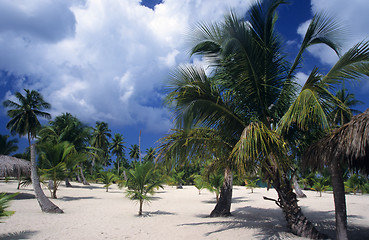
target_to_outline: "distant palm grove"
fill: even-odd
[[[278,199],[261,199],[274,201],[283,211],[287,225],[293,234],[309,238],[327,238],[304,216],[296,198],[305,197],[304,190],[333,191],[336,214],[336,239],[347,239],[347,219],[345,193],[369,193],[368,171],[369,167],[367,154],[366,163],[354,164],[345,158],[338,158],[312,161],[308,153],[318,141],[326,138],[348,124],[353,116],[361,113],[354,108],[362,103],[345,88],[345,84],[357,81],[369,75],[369,41],[358,43],[346,52],[342,52],[340,38],[344,33],[342,28],[333,17],[323,13],[316,14],[311,21],[299,50],[293,61],[288,61],[283,39],[275,29],[277,18],[276,11],[285,0],[257,1],[243,17],[231,12],[221,22],[197,24],[190,37],[191,55],[203,58],[209,65],[208,69],[190,64],[178,66],[170,75],[170,79],[165,87],[167,91],[165,102],[173,114],[175,128],[170,133],[158,140],[158,146],[142,150],[140,144],[127,145],[123,133],[113,133],[106,122],[96,122],[95,126],[88,126],[68,112],[52,118],[48,112],[51,106],[35,89],[15,93],[16,101],[7,100],[3,104],[8,110],[9,121],[7,127],[12,135],[28,136],[29,146],[23,154],[15,154],[16,157],[31,160],[31,179],[18,179],[23,184],[32,183],[42,210],[48,212],[64,212],[45,198],[39,183],[47,183],[51,198],[57,198],[58,187],[64,180],[67,187],[72,187],[72,180],[87,185],[92,182],[102,182],[107,192],[111,183],[127,188],[126,196],[139,202],[139,215],[142,215],[143,202],[150,201],[150,195],[165,184],[175,186],[179,189],[186,185],[195,185],[200,191],[205,188],[213,192],[217,202],[210,217],[231,216],[232,191],[233,185],[242,185],[252,189],[258,187],[269,187],[278,193]],[[314,67],[302,87],[297,82],[296,73],[304,62],[303,56],[308,48],[315,45],[324,45],[332,49],[339,58],[335,65],[325,73]],[[9,155],[17,150],[17,140],[7,135],[0,135],[0,154]],[[369,154],[369,134],[363,134],[364,145],[362,152]],[[49,119],[48,124],[41,126],[39,118]]]

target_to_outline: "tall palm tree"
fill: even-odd
[[[352,108],[353,107],[360,104],[363,104],[363,102],[359,100],[355,99],[355,95],[353,93],[349,93],[347,89],[343,87],[343,88],[337,91],[336,94],[337,99],[338,99],[347,107],[349,111],[345,111],[341,108],[339,106],[335,106],[332,112],[331,113],[331,118],[333,118],[333,124],[335,124],[338,126],[340,126],[350,121],[352,116],[360,113],[361,112],[357,110]]]
[[[146,154],[144,158],[145,161],[153,162],[156,156],[156,152],[154,148],[150,147],[151,148],[146,149]]]
[[[105,166],[106,164],[109,147],[109,139],[111,136],[111,131],[108,127],[108,123],[104,122],[96,122],[96,125],[93,132],[92,141],[91,143],[92,147],[97,148],[95,149],[100,149],[100,152],[97,154],[104,163]],[[95,158],[93,158],[92,167],[94,167],[95,163]]]
[[[323,237],[303,215],[297,204],[296,195],[291,191],[290,168],[292,161],[288,154],[292,145],[288,145],[285,135],[295,129],[306,130],[312,127],[323,130],[329,126],[331,106],[336,105],[347,112],[347,107],[329,91],[345,79],[355,79],[368,72],[368,43],[363,42],[356,45],[340,58],[336,65],[323,77],[317,68],[313,69],[301,91],[297,92],[297,83],[294,75],[301,63],[303,54],[311,45],[325,44],[339,54],[340,50],[338,39],[341,29],[334,19],[321,12],[314,16],[308,28],[296,58],[292,63],[288,63],[281,49],[282,42],[274,27],[277,19],[275,9],[286,1],[281,0],[268,0],[262,2],[258,1],[252,6],[245,18],[239,18],[232,13],[223,22],[214,24],[200,24],[196,30],[193,39],[195,43],[191,53],[207,58],[214,70],[209,77],[202,68],[191,66],[181,66],[174,74],[168,88],[169,92],[167,99],[173,109],[177,129],[206,127],[217,131],[233,150],[223,161],[226,165],[225,178],[219,201],[214,210],[219,206],[218,212],[224,214],[230,205],[232,192],[231,170],[237,166],[238,170],[246,171],[255,167],[260,168],[264,179],[270,182],[278,194],[277,204],[282,208],[289,226],[293,233],[310,238]],[[189,147],[189,141],[184,141],[183,147]],[[203,149],[212,150],[203,143]],[[174,140],[174,135],[166,137]],[[222,201],[223,197],[229,200]],[[223,191],[226,187],[228,191]]]
[[[140,155],[139,150],[139,146],[137,144],[133,144],[129,149],[130,150],[129,154],[130,158],[136,161],[137,163],[137,159],[138,161]]]
[[[110,150],[112,154],[116,156],[117,167],[118,173],[118,175],[119,177],[120,163],[125,155],[125,148],[127,148],[123,145],[127,142],[122,141],[124,140],[123,135],[116,133],[113,138],[109,149]]]
[[[79,169],[82,179],[84,185],[89,185],[85,178],[83,174],[83,162],[86,162],[87,156],[93,148],[86,146],[88,145],[91,133],[91,128],[82,123],[78,118],[74,116],[69,113],[63,113],[62,115],[58,116],[52,121],[49,122],[49,126],[46,126],[40,130],[38,142],[40,143],[51,142],[55,144],[61,143],[67,141],[73,145],[76,153],[73,157],[80,162],[74,162],[73,160],[73,164],[67,164],[68,172],[68,177],[65,179],[67,187],[73,187],[69,182],[69,178],[75,171]],[[67,163],[72,163],[70,161]]]
[[[0,133],[0,154],[5,155],[9,155],[14,152],[18,150],[18,144],[17,146],[18,141],[19,140],[15,139],[8,140],[9,136],[10,135],[1,135]]]
[[[32,140],[36,137],[37,131],[42,127],[37,117],[43,117],[47,119],[51,119],[51,115],[43,110],[52,107],[43,98],[41,94],[34,90],[25,89],[25,96],[18,92],[14,96],[18,99],[18,103],[10,100],[7,100],[3,102],[4,107],[12,108],[7,112],[11,120],[8,122],[7,127],[11,132],[13,134],[19,134],[19,136],[28,135],[28,140],[30,148],[31,158],[31,173],[32,183],[36,197],[43,212],[59,213],[63,213],[63,211],[49,200],[45,195],[41,188],[37,172],[37,168],[35,156],[35,150],[34,145],[31,144]]]

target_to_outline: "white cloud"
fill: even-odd
[[[242,14],[249,7],[250,1],[238,0],[225,1],[221,0],[166,0],[153,10],[140,5],[140,0],[87,0],[83,1],[61,0],[35,0],[31,1],[13,0],[1,0],[0,5],[0,69],[20,77],[12,82],[15,91],[25,88],[37,89],[43,94],[45,99],[53,105],[53,116],[68,111],[77,116],[84,121],[93,124],[96,120],[107,121],[115,125],[130,125],[138,123],[144,124],[149,132],[164,132],[170,127],[169,114],[161,105],[161,86],[167,79],[172,68],[178,64],[189,60],[185,43],[186,36],[191,26],[200,21],[219,21],[231,8]]]
[[[369,5],[367,1],[359,0],[354,0],[350,1],[344,0],[311,0],[312,11],[314,14],[320,12],[326,12],[330,15],[334,16],[343,26],[342,38],[341,40],[343,44],[342,49],[342,53],[346,52],[350,48],[360,41],[369,39],[369,33],[367,29],[369,25]],[[321,62],[325,64],[332,65],[336,62],[338,58],[334,51],[327,47],[323,46],[314,46],[308,50],[311,54],[320,59]],[[301,24],[297,31],[302,37],[305,33],[310,20]]]

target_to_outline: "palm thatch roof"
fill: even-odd
[[[30,176],[31,172],[31,163],[28,161],[21,159],[5,155],[0,155],[0,177],[12,176],[15,177],[26,176]]]
[[[369,107],[366,111],[358,115],[354,116],[350,122],[337,129],[333,130],[332,134],[326,137],[309,147],[304,154],[303,159],[304,163],[309,166],[318,167],[328,164],[333,160],[337,160],[347,164],[350,169],[355,170],[360,170],[368,174],[369,174]]]

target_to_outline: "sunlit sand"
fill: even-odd
[[[138,205],[124,196],[125,189],[120,189],[113,184],[107,193],[101,184],[92,184],[88,186],[72,182],[73,188],[66,188],[63,183],[57,193],[58,199],[51,200],[64,210],[65,214],[52,214],[42,213],[30,187],[21,189],[18,199],[12,201],[9,209],[17,212],[9,218],[4,218],[0,224],[0,239],[192,239],[303,239],[289,233],[282,211],[274,202],[263,200],[263,196],[276,199],[276,193],[272,188],[269,192],[263,188],[256,188],[253,193],[244,187],[235,186],[233,192],[232,217],[224,218],[208,218],[209,214],[215,205],[215,195],[203,189],[200,196],[195,186],[184,186],[184,190],[168,186],[157,191],[151,203],[143,205],[144,217],[138,217]],[[321,198],[317,192],[305,191],[307,198],[300,199],[299,203],[305,215],[317,225],[318,229],[334,238],[334,213],[333,194],[324,192]],[[349,235],[350,239],[367,239],[369,235],[369,195],[363,195],[346,195],[348,213]],[[9,183],[0,181],[0,192],[16,192],[17,182],[13,181]],[[50,195],[48,190],[44,188],[45,194]]]

